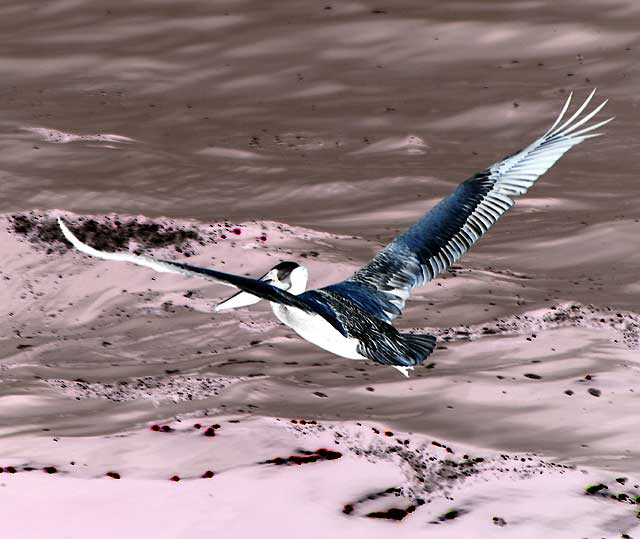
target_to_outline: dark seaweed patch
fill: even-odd
[[[385,511],[376,511],[370,512],[365,515],[370,518],[386,519],[391,520],[402,520],[409,514],[415,512],[418,506],[424,505],[425,501],[417,497],[413,502],[404,509],[396,507],[391,508]],[[403,490],[398,487],[391,487],[384,490],[372,493],[344,505],[342,511],[345,514],[352,514],[359,505],[364,504],[377,499],[391,495],[400,496]]]
[[[452,520],[459,517],[462,513],[458,510],[451,510],[438,517],[438,520],[442,522],[450,520]]]
[[[432,441],[432,445],[445,449],[447,452],[453,454],[454,452],[452,448],[444,444],[437,441]]]
[[[407,510],[398,508],[392,508],[386,511],[379,511],[368,513],[366,516],[370,518],[374,518],[395,520],[402,521],[409,513]]]
[[[195,230],[183,229],[177,227],[165,226],[155,223],[139,222],[133,218],[123,221],[108,218],[103,222],[90,218],[79,218],[75,223],[67,223],[72,231],[79,239],[97,249],[109,251],[126,250],[130,240],[134,240],[138,243],[149,248],[159,248],[171,245],[180,250],[190,240],[203,241]],[[29,241],[36,244],[46,244],[62,253],[72,247],[64,237],[56,220],[31,213],[27,215],[21,214],[11,216],[10,222],[14,232],[28,237]],[[51,248],[48,253],[53,252]]]
[[[604,484],[600,483],[601,484],[589,485],[585,490],[587,494],[595,494],[605,489],[608,489],[608,486]]]
[[[294,464],[299,465],[327,460],[336,460],[342,457],[342,453],[322,448],[321,448],[315,451],[310,451],[300,450],[301,455],[292,455],[288,457],[278,457],[261,462],[261,464],[272,464],[277,465]]]

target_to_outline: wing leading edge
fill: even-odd
[[[173,273],[215,281],[225,285],[234,287],[257,297],[292,307],[296,307],[308,312],[310,308],[308,304],[302,301],[298,297],[271,285],[267,282],[209,269],[171,261],[157,260],[149,257],[136,255],[129,253],[112,253],[97,250],[79,240],[68,228],[62,220],[58,217],[58,223],[66,239],[80,251],[95,257],[108,260],[129,262],[138,265],[150,268],[158,272]]]

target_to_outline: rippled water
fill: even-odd
[[[355,2],[109,2],[57,1],[44,4],[5,3],[0,9],[0,143],[2,147],[0,213],[8,231],[3,233],[2,346],[0,401],[2,433],[11,439],[53,425],[60,437],[115,433],[166,418],[203,412],[376,421],[498,451],[539,451],[553,459],[637,471],[639,442],[633,422],[639,376],[637,333],[640,254],[640,165],[637,159],[639,6],[636,2],[408,2],[383,4]],[[430,330],[446,338],[433,358],[436,365],[405,382],[383,367],[338,359],[296,338],[260,306],[236,313],[212,315],[210,306],[227,292],[217,286],[88,259],[78,254],[46,254],[46,246],[23,242],[6,217],[31,211],[46,217],[61,209],[80,216],[133,215],[206,231],[210,224],[242,223],[241,237],[194,246],[192,262],[258,276],[277,259],[301,260],[310,268],[312,288],[346,276],[463,179],[531,142],[549,126],[571,90],[582,100],[594,86],[616,120],[605,128],[606,136],[581,144],[564,157],[450,273],[416,293],[399,326]],[[147,377],[154,381],[148,392],[122,391],[116,401],[105,400],[105,385]],[[31,455],[27,442],[7,456],[20,459]],[[96,386],[68,393],[77,377]],[[601,398],[590,396],[586,388],[600,388]]]

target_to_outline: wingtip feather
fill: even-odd
[[[554,134],[558,134],[566,128],[571,125],[574,120],[580,116],[580,115],[586,108],[595,94],[595,88],[589,95],[578,109],[574,113],[574,114],[561,125],[554,130],[552,130]],[[591,117],[588,114],[587,117]],[[587,121],[583,119],[582,121]]]
[[[571,90],[566,100],[560,113],[553,124],[543,136],[544,138],[555,129],[557,125],[561,122],[568,109],[572,99],[573,93]]]

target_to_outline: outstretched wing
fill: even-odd
[[[440,202],[419,221],[390,243],[366,265],[348,279],[327,288],[350,299],[385,321],[390,321],[399,316],[411,290],[431,280],[457,260],[511,208],[514,196],[523,194],[569,149],[589,138],[600,136],[592,132],[606,124],[613,118],[579,129],[605,107],[606,101],[587,114],[581,117],[595,92],[595,88],[587,99],[570,118],[562,122],[571,100],[570,94],[556,121],[544,135],[527,147],[484,170],[459,185],[454,192]]]
[[[309,306],[296,296],[262,281],[209,269],[170,261],[156,260],[150,257],[134,255],[130,253],[110,253],[97,250],[82,242],[72,233],[59,217],[58,223],[66,239],[80,251],[95,257],[109,260],[130,262],[134,264],[147,267],[159,272],[175,273],[215,281],[242,290],[260,298],[309,311]]]

